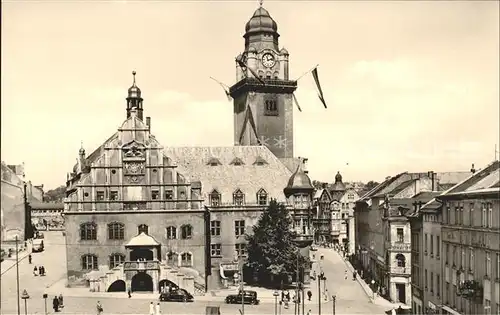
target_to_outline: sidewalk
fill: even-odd
[[[1,272],[0,275],[4,274],[11,269],[16,266],[16,255],[12,253],[12,257],[9,258],[8,259],[6,255],[4,259],[5,260],[0,263],[0,268]],[[20,248],[18,255],[19,263],[23,260],[27,258],[27,257],[31,252],[32,246],[29,241],[27,244],[27,248],[25,249],[20,247]]]

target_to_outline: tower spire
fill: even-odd
[[[127,112],[127,117],[128,119],[131,115],[131,110],[135,108],[137,111],[137,117],[142,120],[143,118],[143,100],[141,96],[141,92],[140,88],[136,85],[136,70],[132,71],[133,78],[133,82],[132,86],[128,89],[127,106],[126,110]]]
[[[136,86],[136,76],[135,78],[136,74],[136,71],[134,71],[136,70],[132,71],[133,79],[133,86]]]

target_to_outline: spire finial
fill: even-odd
[[[136,75],[136,71],[134,71],[136,70],[132,71],[133,77],[133,85],[137,84],[136,83],[136,79],[135,77]]]
[[[81,148],[83,148],[83,140],[81,140]]]
[[[263,0],[259,0],[259,4],[261,8],[263,5]]]

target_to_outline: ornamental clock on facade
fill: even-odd
[[[262,57],[262,63],[265,67],[270,68],[274,66],[275,64],[275,60],[274,55],[273,55],[270,53],[265,53]]]

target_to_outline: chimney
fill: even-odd
[[[474,163],[473,163],[470,171],[471,171],[472,174],[475,174],[476,170],[474,166]]]
[[[150,130],[151,128],[151,118],[150,117],[146,117],[146,125],[147,125]]]
[[[431,180],[431,191],[435,191],[435,172],[433,171],[428,171],[428,176]]]

